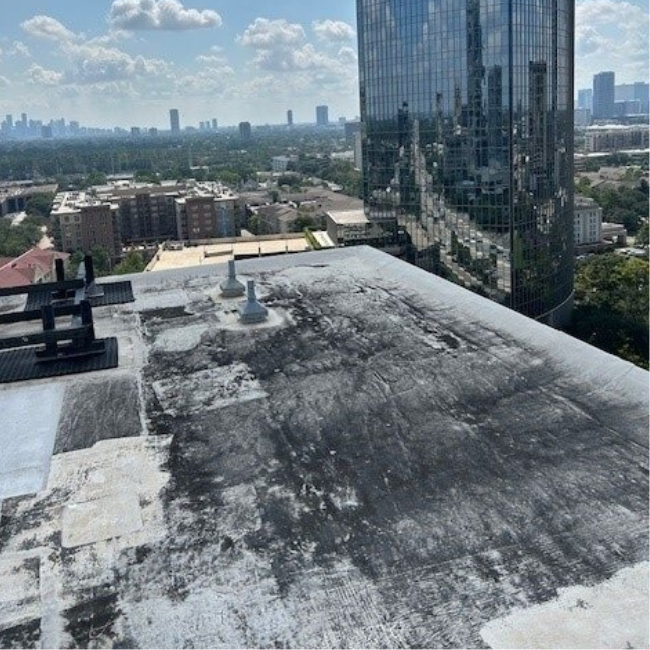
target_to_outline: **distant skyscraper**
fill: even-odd
[[[615,73],[610,71],[597,73],[593,79],[593,108],[592,110],[594,119],[606,119],[614,117],[615,111]]]
[[[316,120],[317,126],[327,126],[329,123],[329,109],[327,105],[316,106]]]
[[[239,125],[239,129],[240,139],[243,141],[249,141],[252,136],[252,128],[250,122],[241,122]]]
[[[578,103],[577,108],[580,109],[592,110],[593,94],[593,89],[582,89],[578,91]]]
[[[641,113],[647,113],[650,96],[648,83],[644,82],[635,82],[635,83],[616,85],[615,88],[615,102],[639,102],[639,108]]]
[[[362,123],[364,196],[367,215],[379,230],[375,241],[421,267],[450,278],[520,312],[554,325],[565,321],[571,310],[573,291],[573,90],[574,0],[518,0],[517,4],[509,0],[357,0]]]
[[[218,120],[215,118],[213,118],[211,123],[213,131],[218,129]]]
[[[171,134],[175,135],[180,133],[180,118],[178,109],[170,109],[170,122]]]
[[[288,110],[287,113],[287,124],[289,127],[293,126],[294,123],[293,118],[293,112],[292,110]]]
[[[644,114],[648,114],[650,111],[650,85],[646,82],[637,82],[633,84],[634,86],[634,99],[640,101],[641,110]]]

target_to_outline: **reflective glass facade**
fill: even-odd
[[[414,264],[458,282],[527,315],[557,324],[570,309],[573,290],[573,72],[574,0],[357,0],[365,199],[368,218],[381,224],[392,247]]]

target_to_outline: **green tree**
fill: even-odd
[[[80,183],[80,187],[83,189],[97,185],[105,185],[107,182],[107,178],[106,174],[100,171],[92,170]]]
[[[111,266],[112,268],[110,257],[107,251],[103,248],[99,246],[96,246],[91,249],[90,253],[93,258],[93,262],[95,273],[97,277],[108,275],[111,273]]]
[[[144,271],[146,267],[146,264],[141,253],[138,251],[129,251],[121,262],[115,267],[114,272],[115,275],[122,275],[136,273],[140,273]]]
[[[636,246],[648,246],[650,242],[649,241],[649,226],[648,221],[645,221],[639,230],[636,235]]]
[[[304,214],[299,214],[299,216],[294,220],[292,230],[294,232],[302,232],[306,229],[312,229],[316,227],[315,221],[311,216]]]
[[[569,333],[602,349],[648,369],[648,317],[649,303],[648,294],[649,284],[648,279],[649,265],[647,261],[634,258],[628,258],[610,253],[590,258],[578,265],[576,276],[576,307]]]
[[[27,201],[25,209],[26,213],[31,216],[37,216],[43,218],[49,217],[55,195],[48,193],[40,193],[31,196]]]
[[[17,257],[36,245],[42,239],[42,232],[39,226],[27,219],[22,223],[15,226],[11,226],[11,221],[6,219],[0,219],[0,257]]]

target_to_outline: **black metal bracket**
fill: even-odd
[[[23,313],[22,323],[41,319],[42,331],[6,338],[0,338],[0,351],[42,345],[43,348],[35,352],[37,362],[43,363],[56,361],[64,359],[81,358],[102,354],[105,350],[104,342],[96,339],[92,311],[89,301],[84,300],[78,305],[65,309],[65,313],[73,316],[71,326],[63,328],[56,328],[56,317],[63,315],[52,305],[43,306],[37,319],[31,314]],[[65,346],[60,344],[68,342]]]
[[[63,260],[55,260],[57,282],[48,284],[32,285],[25,290],[13,289],[5,295],[15,295],[26,292],[28,296],[25,308],[25,312],[34,312],[44,305],[51,304],[60,306],[65,305],[79,304],[82,300],[89,300],[91,306],[96,307],[121,304],[135,301],[131,281],[99,284],[96,279],[92,256],[87,254],[79,266],[76,279],[65,281],[65,272]],[[0,298],[4,294],[0,290]]]
[[[40,321],[42,330],[0,338],[0,383],[42,378],[100,370],[118,367],[118,344],[116,339],[96,339],[91,300],[102,300],[104,296],[103,288],[96,284],[91,256],[86,256],[75,280],[65,280],[63,260],[56,260],[57,282],[38,285],[32,285],[0,290],[0,297],[26,294],[28,298],[27,307],[24,312],[0,314],[0,325],[7,325]],[[57,319],[67,316],[71,317],[70,325],[61,327],[57,325]]]

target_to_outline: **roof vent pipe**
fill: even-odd
[[[220,285],[221,295],[226,298],[231,298],[243,296],[246,290],[243,284],[237,280],[235,265],[235,261],[231,259],[228,263],[228,279]]]
[[[257,300],[254,281],[248,281],[247,286],[247,300],[240,308],[240,319],[243,324],[254,324],[266,321],[268,317],[268,309],[265,307]]]

